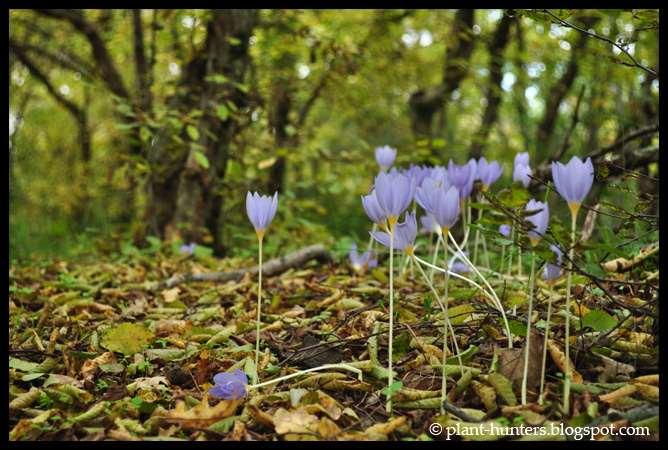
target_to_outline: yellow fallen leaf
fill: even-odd
[[[658,386],[659,382],[659,374],[653,374],[649,375],[639,376],[635,378],[634,377],[634,382],[638,382],[640,383]]]
[[[233,415],[236,410],[238,405],[244,400],[224,400],[213,406],[209,406],[208,398],[206,394],[199,404],[187,410],[184,401],[177,401],[175,409],[167,411],[156,411],[159,417],[168,422],[175,422],[179,424],[184,428],[205,428],[221,420]]]
[[[659,400],[659,387],[641,383],[637,382],[633,384],[636,386],[637,390],[640,395],[646,399],[651,401],[658,402]]]
[[[606,403],[612,403],[616,400],[623,397],[630,395],[636,392],[637,388],[635,384],[628,384],[614,391],[610,392],[606,394],[599,395],[599,400],[600,400]]]
[[[177,300],[179,293],[181,292],[179,287],[175,287],[167,290],[163,290],[161,293],[166,303],[171,303]]]
[[[291,411],[281,408],[274,413],[273,418],[274,428],[278,434],[288,435],[297,434],[315,435],[322,438],[329,439],[333,438],[339,434],[341,430],[336,424],[327,417],[319,418],[313,414],[308,413],[305,408],[301,407]],[[301,438],[298,436],[286,436],[286,439],[296,439]]]
[[[387,422],[373,425],[361,432],[355,432],[347,433],[339,437],[342,440],[356,440],[379,441],[389,440],[389,435],[406,423],[406,416],[401,416]]]
[[[560,370],[565,374],[566,366],[566,357],[565,355],[553,340],[548,340],[548,348],[551,356],[553,360]],[[580,384],[583,383],[583,378],[581,374],[575,369],[574,365],[571,360],[569,365],[571,372],[571,378],[572,382]]]

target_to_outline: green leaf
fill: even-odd
[[[229,81],[227,77],[221,74],[216,74],[214,75],[210,75],[205,78],[206,81],[221,84],[223,84]]]
[[[389,386],[387,386],[381,390],[382,394],[386,396],[387,399],[387,397],[391,397],[395,394],[400,391],[403,385],[404,384],[400,381],[395,381]]]
[[[33,372],[39,365],[38,363],[27,361],[12,357],[9,357],[9,367],[25,372]]]
[[[126,322],[108,329],[101,341],[101,345],[108,350],[120,353],[126,356],[130,356],[140,352],[147,348],[154,338],[154,334],[144,326],[139,324]]]
[[[191,139],[191,140],[196,141],[199,139],[199,132],[197,128],[195,126],[191,125],[187,125],[186,129],[187,133]]]
[[[229,110],[226,105],[222,104],[218,106],[217,110],[217,114],[221,121],[225,121],[228,119],[229,115]]]
[[[205,154],[199,151],[195,151],[194,153],[194,157],[197,163],[205,169],[209,169],[210,165],[209,161]]]
[[[595,331],[601,332],[609,330],[616,326],[618,322],[617,319],[612,316],[604,311],[600,310],[592,310],[584,316],[582,320],[582,328],[587,327],[591,328]]]
[[[487,376],[487,380],[494,388],[507,405],[512,406],[517,405],[517,399],[513,391],[512,387],[512,383],[506,377],[499,373],[492,373]]]

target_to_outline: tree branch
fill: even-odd
[[[144,47],[144,35],[143,26],[141,18],[141,9],[132,9],[133,24],[134,52],[136,84],[137,93],[139,100],[139,105],[142,111],[146,114],[150,114],[152,106],[152,101],[149,70]]]
[[[321,263],[328,262],[332,259],[330,253],[320,244],[317,244],[305,247],[282,257],[271,259],[262,265],[262,272],[264,276],[270,276],[277,275],[289,269],[300,267],[309,261],[314,259]],[[209,281],[224,282],[241,279],[245,274],[256,275],[258,270],[257,266],[226,272],[215,272],[196,274],[178,274],[173,276],[164,282],[161,287],[170,288],[181,283],[193,281]]]
[[[115,65],[108,50],[95,25],[85,19],[82,11],[75,10],[37,9],[36,11],[45,16],[70,23],[74,28],[86,37],[91,47],[94,58],[99,68],[102,78],[113,93],[119,97],[126,99],[130,98],[129,93],[124,84],[122,78]]]
[[[578,31],[583,34],[601,40],[610,44],[617,48],[631,60],[633,66],[637,67],[656,77],[658,75],[656,71],[639,63],[628,51],[625,47],[610,39],[593,32],[586,30],[566,21],[566,20],[560,18],[547,9],[543,10],[543,11],[553,18],[557,24],[571,28]]]

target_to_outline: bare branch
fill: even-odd
[[[637,67],[645,71],[654,76],[658,75],[656,71],[639,63],[628,51],[625,47],[606,37],[579,27],[565,20],[560,18],[547,9],[542,10],[554,19],[559,24],[573,29],[587,35],[608,43],[619,49],[623,53],[631,60],[633,66]]]
[[[100,70],[102,78],[113,93],[118,96],[125,99],[129,99],[130,95],[124,84],[121,76],[117,69],[105,44],[96,26],[92,23],[86,20],[81,10],[75,10],[38,9],[37,12],[45,16],[70,23],[73,27],[84,35],[87,39],[92,48],[93,56]]]

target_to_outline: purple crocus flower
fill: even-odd
[[[370,250],[366,251],[360,255],[357,250],[357,246],[356,243],[353,243],[349,252],[349,257],[350,263],[352,267],[356,272],[360,272],[369,268],[377,267],[377,259],[373,258],[373,254]]]
[[[247,394],[246,387],[249,381],[246,375],[241,369],[237,369],[232,372],[225,372],[219,373],[214,376],[214,386],[208,390],[210,396],[227,400],[235,400],[243,398]]]
[[[417,232],[417,223],[415,213],[406,212],[404,223],[398,223],[394,229],[394,248],[403,250],[410,255],[413,253],[413,247]],[[389,248],[390,246],[390,235],[384,231],[371,232],[372,237],[381,244]]]
[[[525,208],[525,211],[539,211],[527,217],[528,221],[533,224],[534,228],[528,232],[529,239],[534,246],[537,244],[544,234],[547,228],[549,220],[549,208],[547,204],[533,199],[530,199]]]
[[[513,174],[513,181],[520,182],[526,189],[529,185],[531,180],[531,176],[533,173],[532,169],[527,165],[519,164],[515,164]]]
[[[456,223],[459,217],[460,209],[459,193],[457,188],[453,185],[447,189],[443,186],[437,186],[433,184],[423,183],[423,186],[419,188],[416,197],[417,202],[433,217],[442,229],[443,233],[447,235],[448,230]]]
[[[191,255],[194,253],[196,245],[196,244],[192,242],[188,244],[184,244],[180,246],[179,251],[182,254]]]
[[[567,201],[573,215],[575,216],[582,202],[590,190],[593,183],[594,175],[594,170],[591,158],[587,158],[585,162],[576,156],[573,156],[569,162],[565,165],[556,161],[552,162],[552,175],[555,187],[558,193]]]
[[[375,148],[375,157],[378,164],[382,170],[388,170],[393,164],[396,157],[397,150],[391,147],[387,146],[384,146]]]
[[[520,165],[529,166],[529,153],[527,152],[516,153],[514,160],[514,164],[515,166]]]
[[[432,233],[441,233],[441,228],[431,214],[428,213],[420,218],[421,224],[425,232]]]
[[[448,270],[452,272],[460,274],[467,273],[471,271],[471,267],[465,262],[461,260],[460,254],[455,254],[448,263]],[[468,252],[464,252],[465,255],[468,256]]]
[[[374,188],[370,194],[361,197],[362,201],[363,207],[368,216],[373,222],[382,226],[385,221],[387,217],[384,211],[379,204],[376,194],[376,190]]]
[[[263,237],[265,231],[272,221],[277,211],[278,197],[278,192],[274,193],[273,197],[260,195],[256,192],[252,194],[249,190],[246,199],[246,207],[248,217],[254,227],[259,238]]]
[[[561,267],[563,254],[560,248],[555,245],[551,244],[550,248],[555,254],[557,258],[556,263],[558,264],[546,263],[544,268],[543,275],[543,279],[546,281],[552,281],[558,278],[561,274]]]
[[[506,224],[503,224],[499,226],[499,230],[500,234],[507,238],[509,238],[511,234],[511,229],[510,225]]]
[[[413,180],[398,172],[392,173],[387,173],[381,172],[375,179],[375,186],[376,196],[378,203],[388,220],[390,227],[394,226],[399,217],[409,206],[415,194],[415,184]]]
[[[482,184],[482,190],[485,191],[496,181],[500,178],[503,172],[503,168],[501,166],[497,161],[493,161],[489,164],[484,157],[481,157],[477,164],[477,178],[481,180]]]
[[[406,175],[410,178],[414,180],[415,186],[420,186],[425,178],[430,175],[430,169],[426,167],[418,165],[411,164],[407,170]]]
[[[461,165],[457,165],[451,159],[449,162],[447,172],[449,181],[459,189],[460,201],[470,196],[475,178],[477,173],[477,162],[472,158],[467,164]]]

